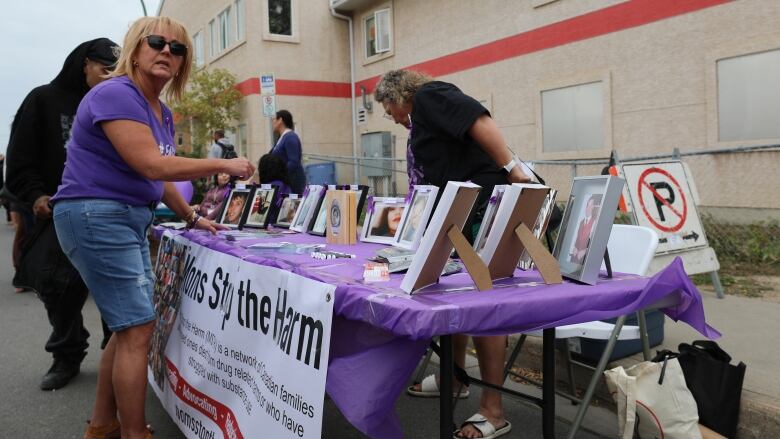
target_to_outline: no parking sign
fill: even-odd
[[[655,230],[659,236],[658,254],[682,251],[688,249],[708,246],[707,242],[698,214],[694,200],[693,177],[687,174],[685,166],[679,160],[669,162],[633,164],[623,165],[623,172],[627,182],[626,187],[633,206],[637,224],[649,227]]]

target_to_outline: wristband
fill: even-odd
[[[184,217],[185,223],[186,223],[188,228],[192,228],[198,220],[199,216],[195,210],[192,210],[190,214],[188,214],[185,219]]]
[[[517,166],[517,164],[513,155],[513,157],[507,164],[502,167],[504,171],[508,174]]]

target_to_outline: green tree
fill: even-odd
[[[177,128],[178,132],[188,132],[192,135],[193,157],[205,157],[204,148],[211,143],[213,129],[230,127],[239,116],[238,102],[242,99],[242,95],[236,88],[236,77],[225,69],[201,69],[191,76],[187,90],[183,96],[181,101],[173,106],[173,111],[182,116]]]

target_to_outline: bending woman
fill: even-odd
[[[179,99],[184,91],[192,62],[191,41],[183,25],[167,17],[144,17],[133,23],[125,36],[124,47],[110,79],[94,87],[80,103],[72,130],[62,182],[53,198],[55,227],[63,250],[80,273],[92,294],[103,318],[114,332],[100,360],[95,404],[85,438],[151,438],[144,417],[147,375],[147,356],[155,318],[152,302],[153,277],[150,261],[147,232],[153,218],[153,208],[161,199],[192,228],[216,231],[214,225],[193,211],[170,182],[200,178],[222,172],[241,177],[251,176],[255,170],[247,159],[192,159],[175,156],[174,126],[171,111],[159,99],[166,86],[168,102]]]

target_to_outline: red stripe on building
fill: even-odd
[[[436,77],[447,75],[539,51],[624,30],[730,2],[735,0],[631,0],[623,3],[595,11],[475,47],[409,66],[404,68],[424,72]],[[284,80],[277,79],[277,94],[320,97],[350,97],[349,83]],[[238,85],[239,90],[245,95],[259,92],[259,83],[257,78],[252,78]],[[379,75],[356,82],[356,94],[362,85],[371,93],[379,79]],[[244,85],[251,81],[252,85]]]
[[[344,83],[317,81],[307,81],[283,79],[276,79],[276,95],[325,97],[350,98],[350,83]],[[236,85],[236,87],[243,95],[260,94],[259,78],[255,77],[246,80]]]

